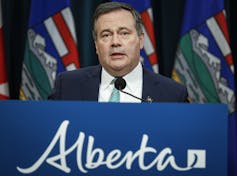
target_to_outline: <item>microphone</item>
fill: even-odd
[[[142,98],[140,98],[125,91],[122,90],[126,87],[126,81],[121,77],[117,77],[117,78],[114,83],[115,88],[122,92],[123,93],[127,94],[128,95],[133,97],[134,98],[141,100],[142,102],[146,102],[151,103],[153,102],[153,100],[149,95],[146,100]]]

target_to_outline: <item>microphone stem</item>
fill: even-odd
[[[119,89],[121,92],[131,96],[142,101],[143,102],[147,102],[147,101],[143,99],[131,94],[120,89]]]

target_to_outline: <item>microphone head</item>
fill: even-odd
[[[119,77],[115,80],[114,84],[116,89],[121,90],[123,90],[126,86],[126,82],[122,77]]]

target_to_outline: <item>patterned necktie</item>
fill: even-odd
[[[110,102],[120,102],[120,94],[119,90],[114,87],[113,88],[109,101]],[[112,80],[111,84],[115,84],[114,83],[116,79]]]

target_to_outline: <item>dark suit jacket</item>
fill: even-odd
[[[49,99],[60,100],[71,100],[94,101],[98,101],[99,88],[101,76],[101,71],[102,67],[99,65],[97,66],[93,66],[82,68],[77,70],[64,72],[58,75],[56,80],[54,89],[52,93],[49,97]],[[182,85],[177,83],[171,79],[163,76],[159,74],[156,74],[147,70],[143,68],[144,73],[143,76],[143,83],[142,98],[146,100],[148,96],[152,98],[154,102],[185,102],[187,99],[187,89]]]

